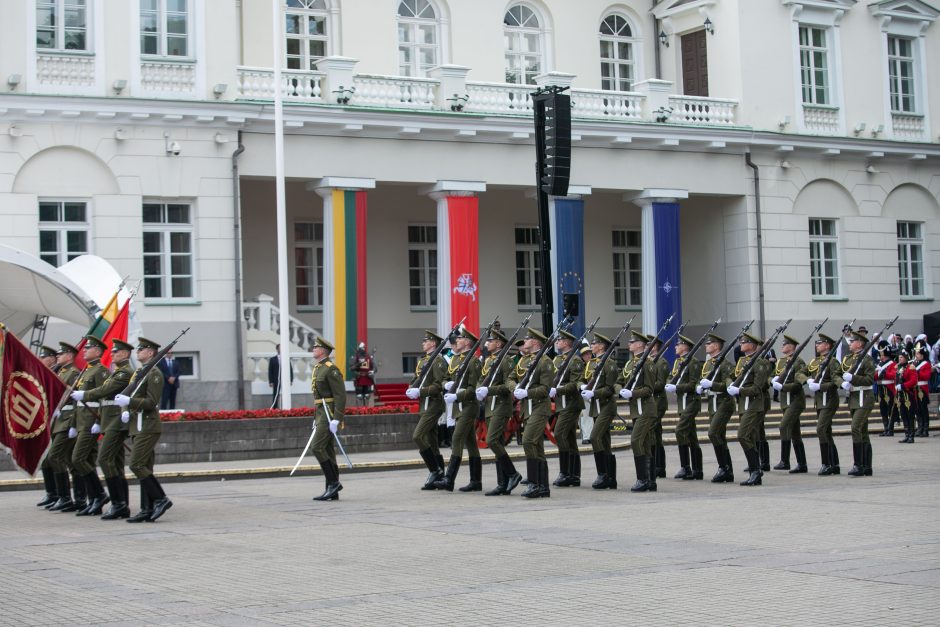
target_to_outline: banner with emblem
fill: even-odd
[[[474,196],[449,196],[447,202],[449,228],[451,299],[451,325],[466,316],[465,326],[474,333],[479,333],[478,264],[478,198]]]
[[[569,330],[577,336],[584,331],[585,307],[583,278],[584,274],[584,200],[579,198],[552,198],[554,208],[551,232],[553,238],[552,253],[555,267],[553,269],[558,281],[555,297],[557,318],[560,320],[566,312],[565,295],[570,299],[577,301],[578,314]]]
[[[0,435],[0,444],[11,456],[16,466],[33,476],[47,451],[51,438],[51,417],[67,387],[46,367],[12,334],[5,329],[0,329],[0,417],[2,424]]]
[[[663,338],[667,338],[677,331],[682,322],[681,285],[679,203],[661,203],[653,202],[653,208],[656,286],[657,292],[655,301],[659,324],[669,316],[675,314],[670,326],[663,332]],[[668,362],[675,358],[674,348],[670,348],[665,356]]]

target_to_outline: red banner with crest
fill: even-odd
[[[473,334],[479,334],[478,263],[478,197],[448,196],[447,201],[449,229],[451,294],[451,325],[455,323],[466,316],[465,325]]]
[[[12,334],[5,329],[0,329],[0,418],[2,425],[0,444],[11,456],[15,464],[30,475],[35,474],[49,446],[51,438],[51,417],[67,387]]]

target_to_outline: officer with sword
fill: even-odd
[[[312,499],[318,501],[338,500],[338,493],[344,488],[339,480],[339,469],[333,444],[334,440],[339,444],[337,432],[345,413],[346,395],[343,375],[333,361],[329,359],[334,347],[322,337],[317,336],[312,350],[315,363],[312,374],[311,389],[315,402],[314,428],[308,446],[312,445],[312,451],[321,466],[325,479],[325,491]]]

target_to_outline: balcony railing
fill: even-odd
[[[439,81],[432,79],[375,75],[360,75],[354,75],[354,82],[355,92],[350,97],[351,103],[361,106],[370,106],[390,108],[404,108],[428,110],[436,109],[437,93],[439,86]]]
[[[196,63],[186,62],[155,60],[142,60],[140,64],[140,86],[143,91],[161,94],[180,95],[190,96],[194,95],[196,83]]]
[[[840,133],[840,126],[839,108],[833,106],[813,105],[803,104],[804,126],[807,132],[824,135],[836,135]]]
[[[500,114],[531,114],[533,107],[531,99],[531,94],[536,86],[501,83],[466,82],[466,93],[469,98],[463,110],[470,112]]]
[[[703,125],[734,125],[737,101],[729,99],[708,98],[685,96],[669,96],[669,105],[673,109],[668,121],[688,124]]]
[[[61,54],[43,52],[37,54],[36,76],[39,84],[44,87],[93,87],[96,81],[95,72],[95,57],[91,55]]]
[[[926,133],[925,120],[923,115],[899,113],[892,112],[891,117],[893,138],[897,139],[908,140],[924,140]]]
[[[315,103],[324,102],[321,85],[324,74],[319,72],[294,70],[282,70],[281,77],[281,96],[286,100]],[[274,100],[274,74],[271,69],[247,67],[239,67],[237,73],[239,98],[253,100]]]
[[[611,120],[643,120],[643,103],[646,97],[640,93],[597,90],[575,89],[571,90],[572,112],[572,117]]]

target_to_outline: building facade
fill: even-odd
[[[578,294],[582,318],[601,317],[600,329],[614,330],[636,312],[649,332],[659,324],[655,294],[674,287],[681,295],[681,315],[693,333],[721,316],[721,333],[757,318],[767,331],[788,318],[799,335],[828,315],[832,333],[853,317],[871,328],[898,314],[900,330],[919,331],[922,314],[934,310],[940,274],[940,142],[940,10],[921,0],[676,0],[646,1],[476,0],[283,0],[25,0],[0,4],[0,239],[58,266],[81,252],[97,254],[142,285],[136,308],[147,336],[172,337],[184,326],[194,327],[178,352],[193,368],[180,391],[179,405],[192,408],[234,407],[243,387],[247,405],[261,406],[269,397],[265,363],[277,340],[274,97],[277,88],[284,99],[288,266],[296,391],[307,389],[310,341],[317,332],[339,340],[344,357],[360,340],[376,350],[382,380],[404,380],[413,364],[421,328],[449,329],[455,315],[455,293],[471,299],[482,323],[499,314],[505,328],[538,308],[540,299],[532,91],[547,84],[568,87],[572,106],[572,179],[568,197],[550,200],[562,228],[552,233],[556,311],[563,293]],[[673,212],[678,276],[664,280],[654,225],[664,209]],[[458,272],[452,262],[475,234],[476,272]],[[575,271],[559,253],[579,244],[583,249]],[[279,86],[272,71],[275,44],[283,60]],[[75,328],[53,325],[50,334],[74,339]]]

